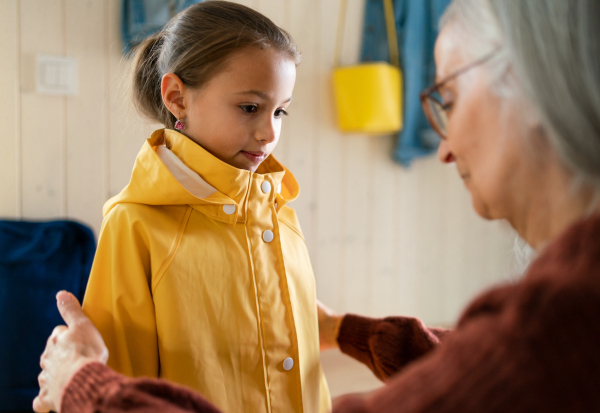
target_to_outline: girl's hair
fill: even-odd
[[[565,164],[574,174],[574,181],[600,191],[600,35],[598,28],[600,20],[600,0],[453,0],[441,22],[441,26],[452,23],[467,35],[468,53],[472,53],[471,58],[478,58],[486,48],[488,52],[494,48],[500,46],[505,68],[500,71],[513,73],[517,81],[512,83],[512,93],[523,96],[539,117],[549,143]]]
[[[231,2],[212,0],[192,5],[173,17],[159,33],[147,39],[134,49],[135,57],[133,72],[132,93],[135,106],[144,115],[152,120],[163,124],[168,128],[173,128],[176,120],[163,103],[161,93],[161,81],[164,74],[175,73],[187,87],[199,90],[223,67],[234,53],[249,47],[264,49],[270,47],[286,55],[299,65],[301,56],[290,35],[263,15],[245,6]]]

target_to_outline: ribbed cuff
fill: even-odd
[[[377,324],[382,321],[379,319],[369,318],[352,314],[347,314],[343,318],[337,340],[342,352],[364,363],[369,363],[371,360],[369,346],[369,341],[373,325]]]
[[[61,413],[71,413],[92,412],[95,404],[101,398],[107,393],[108,387],[113,388],[117,387],[123,380],[123,376],[115,372],[103,364],[98,362],[93,362],[85,365],[72,377],[63,394],[61,405]]]

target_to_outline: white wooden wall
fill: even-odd
[[[469,299],[489,284],[506,278],[510,270],[513,233],[502,223],[483,222],[472,210],[469,195],[453,168],[439,164],[435,157],[417,161],[410,169],[404,169],[391,161],[393,138],[341,134],[335,129],[330,80],[339,0],[242,0],[244,4],[259,10],[291,33],[303,53],[290,117],[286,119],[276,155],[293,171],[301,186],[301,196],[294,204],[303,227],[315,271],[320,299],[336,310],[372,315],[406,314],[417,316],[430,323],[451,324]],[[152,130],[159,127],[142,120],[133,112],[124,90],[128,62],[121,59],[120,22],[120,0],[0,0],[0,126],[0,216],[9,218],[42,219],[66,217],[87,223],[97,232],[101,223],[101,205],[126,185],[137,152]],[[72,97],[41,96],[35,93],[34,64],[37,53],[77,57],[79,64],[79,95]],[[350,0],[343,61],[348,64],[357,62],[360,40],[364,0]]]

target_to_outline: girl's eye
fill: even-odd
[[[287,117],[288,113],[283,109],[277,109],[275,112],[275,116],[276,118],[280,118],[284,115],[286,115]]]
[[[258,106],[256,105],[241,105],[240,108],[245,112],[248,114],[252,114],[257,113],[258,109]]]

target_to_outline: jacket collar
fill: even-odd
[[[279,209],[287,203],[296,199],[299,193],[299,186],[292,173],[271,155],[260,165],[256,172],[239,169],[222,161],[184,135],[174,130],[168,129],[162,129],[154,132],[147,143],[154,148],[159,145],[164,144],[169,149],[189,168],[203,180],[219,191],[203,200],[210,201],[209,205],[204,202],[196,205],[189,204],[196,209],[206,209],[224,196],[233,201],[237,207],[237,221],[245,221],[245,211],[251,179],[268,179],[274,184],[276,188],[280,186],[281,190],[276,198]],[[232,202],[221,202],[224,204]]]

